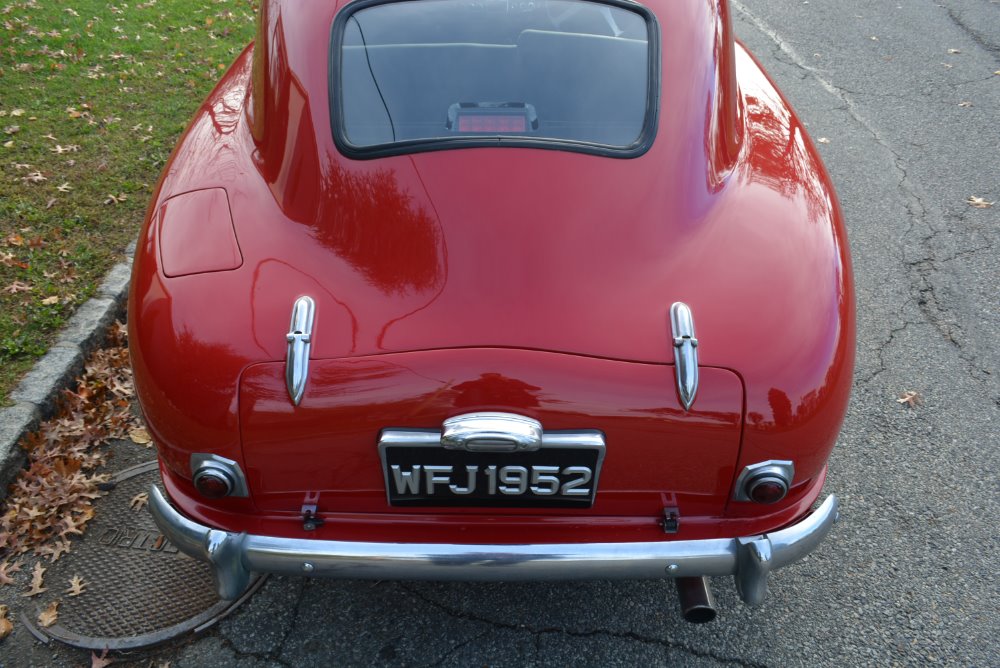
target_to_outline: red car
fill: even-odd
[[[843,221],[831,183],[801,123],[750,54],[735,41],[726,0],[366,0],[324,2],[262,1],[258,34],[199,110],[164,171],[139,240],[129,306],[130,339],[138,396],[158,449],[165,495],[153,489],[150,506],[162,531],[182,551],[213,564],[223,598],[239,596],[253,571],[371,579],[509,580],[674,578],[687,619],[704,622],[716,616],[705,576],[733,575],[742,600],[754,606],[765,597],[769,572],[805,556],[823,540],[838,515],[835,496],[819,502],[828,460],[848,403],[856,338],[852,281]]]

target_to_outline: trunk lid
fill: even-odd
[[[308,386],[299,406],[292,405],[286,388],[284,363],[254,364],[243,373],[240,390],[240,422],[246,470],[254,499],[260,510],[296,512],[311,498],[321,512],[426,512],[426,508],[389,507],[378,445],[382,429],[440,429],[447,418],[467,413],[498,410],[539,420],[546,430],[600,430],[605,436],[606,448],[593,507],[584,509],[534,508],[434,507],[436,513],[511,514],[659,515],[664,507],[679,507],[685,515],[715,515],[721,513],[729,493],[740,442],[743,390],[738,376],[727,370],[702,367],[698,397],[690,412],[679,406],[672,365],[640,363],[521,349],[471,348],[395,353],[357,358],[311,360]],[[517,452],[500,454],[514,464],[522,460]]]

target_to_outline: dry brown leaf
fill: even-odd
[[[42,305],[53,305],[59,303],[59,296],[54,295],[41,300]]]
[[[130,506],[133,510],[138,511],[142,509],[148,502],[148,492],[143,492],[134,496],[130,501]]]
[[[150,435],[146,429],[141,427],[133,429],[129,432],[129,437],[132,442],[137,444],[144,445],[149,444],[152,440]]]
[[[78,596],[85,592],[87,584],[82,579],[79,575],[74,575],[70,580],[70,587],[63,592],[73,597]]]
[[[7,561],[0,563],[0,585],[7,585],[14,584],[13,580],[9,574],[19,571],[21,567],[19,563],[11,564]]]
[[[71,543],[66,539],[62,539],[54,544],[51,554],[51,561],[54,562],[58,560],[62,555],[69,552],[71,548]]]
[[[69,550],[72,543],[64,538],[71,534],[83,534],[94,513],[91,502],[101,496],[100,485],[108,480],[109,476],[92,474],[92,470],[103,463],[105,454],[99,448],[110,439],[123,439],[138,424],[129,404],[134,390],[128,359],[124,326],[118,324],[109,331],[109,346],[95,352],[88,358],[83,375],[77,379],[73,390],[66,391],[59,412],[23,439],[22,444],[28,454],[28,467],[18,475],[6,498],[6,509],[0,516],[0,544],[6,555],[19,555],[33,549],[38,556],[50,556],[53,561]],[[26,595],[34,595],[46,590],[37,571],[35,581]],[[72,271],[72,263],[65,263],[62,270]],[[14,568],[7,566],[5,574],[7,578]]]
[[[44,574],[47,569],[40,564],[42,563],[36,563],[32,572],[32,578],[30,588],[27,592],[22,594],[23,597],[32,597],[44,592],[47,590],[43,585],[43,578]]]
[[[991,208],[996,202],[988,202],[983,198],[974,196],[970,196],[965,202],[974,208],[984,209]]]
[[[904,404],[912,408],[915,407],[922,402],[921,396],[916,391],[909,390],[902,393],[897,399],[897,403]]]
[[[19,281],[15,281],[7,286],[3,288],[3,291],[11,294],[15,294],[21,292],[26,292],[32,290],[32,286],[26,283]]]
[[[61,601],[57,600],[51,603],[46,609],[39,614],[38,619],[38,623],[43,627],[50,627],[58,620],[58,608]]]
[[[5,605],[0,605],[0,639],[4,638],[11,633],[13,629],[13,625],[8,616],[9,608]]]
[[[108,650],[106,647],[100,656],[93,652],[91,656],[92,660],[91,668],[105,668],[114,662],[113,659],[107,657]]]

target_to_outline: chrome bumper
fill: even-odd
[[[831,494],[815,511],[793,526],[768,534],[739,538],[623,543],[505,545],[380,543],[278,538],[220,531],[191,521],[177,511],[154,485],[149,493],[151,512],[160,530],[180,551],[213,565],[221,598],[236,599],[247,587],[251,572],[307,575],[347,579],[492,581],[523,580],[648,579],[733,575],[741,598],[749,605],[758,605],[766,595],[768,574],[809,554],[825,538],[838,516],[838,499]]]

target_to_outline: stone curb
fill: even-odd
[[[78,308],[49,350],[26,375],[11,394],[14,406],[0,409],[0,500],[6,498],[8,488],[27,462],[26,452],[18,446],[22,438],[36,429],[42,420],[52,416],[60,393],[69,386],[82,371],[87,355],[101,344],[108,329],[124,312],[135,246],[135,241],[125,250],[126,260],[112,267],[98,288],[97,294]]]

